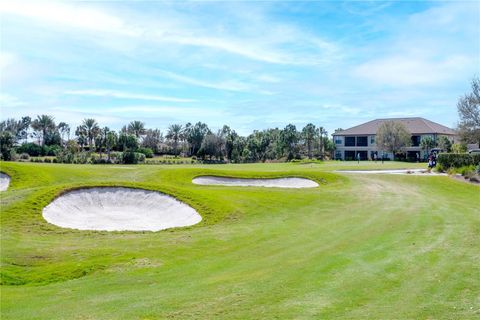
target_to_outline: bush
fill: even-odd
[[[34,143],[24,143],[19,147],[17,148],[17,152],[20,153],[26,153],[30,156],[41,156],[43,152],[43,150],[41,146]]]
[[[53,161],[49,158],[45,158],[43,162],[46,163],[50,163]]]
[[[142,153],[135,152],[129,151],[125,151],[127,152],[123,152],[122,161],[123,164],[136,164],[140,162],[144,162],[145,160],[145,155]]]
[[[140,148],[136,151],[139,153],[140,153],[144,154],[146,158],[153,158],[154,154],[152,149],[150,148]]]
[[[19,155],[19,159],[24,160],[30,160],[30,157],[28,153],[22,153]]]
[[[470,165],[477,166],[480,162],[480,154],[476,154],[472,155],[468,154],[443,153],[442,153],[438,155],[437,161],[438,163],[444,171],[450,168],[459,168],[467,166],[472,166]]]
[[[81,152],[77,155],[76,159],[76,163],[80,164],[84,164],[88,163],[89,159],[89,153],[87,152]]]

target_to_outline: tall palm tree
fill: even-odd
[[[61,122],[57,125],[57,129],[61,135],[61,139],[63,143],[65,134],[67,134],[68,139],[69,139],[70,133],[70,127],[67,123],[63,122]]]
[[[84,151],[84,146],[87,144],[87,140],[86,135],[87,137],[86,129],[84,125],[80,125],[79,127],[78,125],[75,131],[75,135],[77,136],[78,140],[78,144],[80,145],[81,149],[81,151]]]
[[[302,130],[302,135],[304,140],[305,140],[307,147],[308,158],[311,159],[312,157],[312,145],[315,138],[316,132],[316,128],[314,124],[310,123],[309,122]]]
[[[316,130],[318,130],[318,133],[320,140],[319,139],[320,145],[320,153],[322,160],[324,156],[324,147],[325,149],[324,142],[324,136],[325,134],[325,138],[328,139],[328,134],[326,130],[322,127],[320,127]]]
[[[42,146],[45,145],[45,141],[47,134],[56,129],[55,123],[53,117],[48,115],[40,115],[42,116],[37,116],[37,120],[36,118],[31,124],[31,127],[39,134],[40,132],[41,136]]]
[[[106,150],[107,154],[107,161],[110,162],[110,153],[112,148],[117,144],[118,138],[116,133],[114,132],[116,131],[109,131],[106,136],[105,143]]]
[[[92,149],[94,139],[97,137],[100,132],[100,128],[96,120],[91,118],[87,118],[89,119],[84,119],[82,125],[84,128],[86,137],[88,141],[88,144],[91,151],[91,147]]]
[[[135,135],[137,138],[137,139],[139,138],[146,133],[146,130],[143,122],[139,121],[132,121],[128,126],[128,132]]]
[[[172,140],[173,142],[174,155],[177,155],[178,142],[184,139],[184,129],[182,125],[178,124],[174,124],[169,126],[167,133],[166,138]]]

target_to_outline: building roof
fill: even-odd
[[[442,125],[420,117],[415,117],[413,118],[400,118],[378,119],[373,120],[365,123],[342,131],[336,132],[332,135],[375,135],[379,127],[384,123],[388,121],[395,121],[403,123],[409,131],[413,134],[433,134],[452,135],[456,135],[456,132],[452,129]]]

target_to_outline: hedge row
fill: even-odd
[[[438,155],[437,161],[446,171],[450,168],[458,168],[472,165],[476,166],[480,164],[480,154],[464,154],[446,153],[442,153]]]

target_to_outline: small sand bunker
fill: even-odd
[[[10,177],[7,175],[3,173],[0,173],[0,191],[6,191],[8,189],[10,181]]]
[[[99,187],[71,191],[59,197],[43,209],[43,217],[50,223],[62,227],[83,230],[127,231],[157,231],[175,227],[191,226],[200,222],[202,218],[194,209],[170,196],[157,192],[130,188],[116,187]]]
[[[316,182],[308,179],[291,177],[289,178],[275,178],[261,179],[239,178],[222,177],[214,176],[200,176],[202,177],[197,177],[192,180],[193,184],[206,185],[238,186],[270,187],[283,188],[312,188],[320,186]]]

